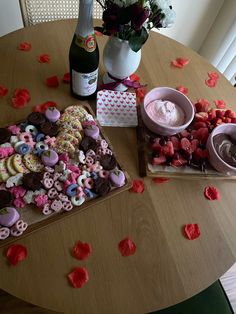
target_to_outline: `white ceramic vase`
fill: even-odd
[[[105,46],[103,56],[103,60],[105,68],[107,72],[104,76],[103,79],[104,84],[111,83],[115,81],[108,75],[108,73],[113,77],[121,80],[127,78],[136,71],[139,65],[141,58],[141,48],[138,52],[134,52],[130,47],[128,41],[122,40],[114,36],[110,36]],[[127,86],[121,83],[114,89],[118,91],[123,91],[127,90]]]

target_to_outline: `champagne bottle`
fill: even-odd
[[[93,0],[80,0],[79,9],[79,17],[78,22],[73,39],[71,45],[69,54],[70,72],[70,87],[72,96],[79,99],[85,99],[92,98],[95,94],[97,89],[98,71],[99,56],[99,52],[94,32],[92,14]]]

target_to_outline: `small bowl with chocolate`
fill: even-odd
[[[141,113],[143,121],[147,128],[153,132],[160,135],[168,136],[176,134],[181,132],[188,127],[188,126],[192,121],[194,117],[194,108],[190,100],[182,93],[172,88],[166,87],[159,87],[153,89],[148,93],[146,95],[144,99],[144,103],[141,107]]]
[[[222,124],[218,126],[213,130],[208,139],[206,148],[207,147],[209,154],[208,160],[213,167],[219,172],[223,173],[227,175],[236,175],[236,124],[229,123],[227,124]]]

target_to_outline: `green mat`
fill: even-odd
[[[220,282],[221,281],[217,281],[208,288],[200,293],[185,301],[178,304],[162,310],[150,313],[148,314],[235,314],[230,304],[226,294]]]

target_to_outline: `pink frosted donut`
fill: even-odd
[[[100,170],[99,172],[99,176],[102,178],[106,178],[106,180],[109,176],[109,171],[104,170]]]
[[[84,186],[88,189],[92,189],[94,185],[94,183],[93,179],[89,177],[90,178],[87,178],[84,182]]]
[[[33,139],[31,134],[27,132],[24,132],[20,134],[19,137],[20,140],[26,142],[24,143],[33,142]]]

